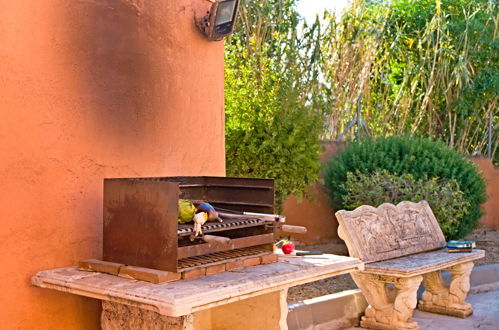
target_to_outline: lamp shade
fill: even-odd
[[[230,22],[234,19],[236,6],[236,0],[227,0],[229,1],[220,2],[220,3],[217,10],[215,24],[216,26]]]
[[[200,20],[196,20],[196,24],[206,37],[208,40],[213,41],[222,40],[224,36],[232,34],[239,4],[239,0],[216,0],[211,7],[207,15]]]

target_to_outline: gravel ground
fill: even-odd
[[[484,258],[475,261],[475,266],[481,265],[492,264],[499,264],[499,230],[493,229],[479,228],[472,233],[465,237],[466,240],[475,240],[477,249],[482,249],[486,251]]]
[[[329,294],[357,288],[349,274],[337,276],[289,288],[288,295],[288,303],[291,303]],[[475,265],[495,264],[499,262],[499,230],[482,228],[479,228],[469,235],[463,238],[467,240],[474,240],[478,248],[486,251],[485,258],[476,261]],[[303,250],[315,251],[319,250],[328,253],[343,255],[347,255],[346,247],[342,244],[334,243],[324,244],[301,246],[297,246],[298,249]]]

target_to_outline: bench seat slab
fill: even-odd
[[[482,258],[486,255],[484,250],[475,249],[471,252],[463,253],[448,253],[445,248],[433,251],[420,253],[418,254],[377,262],[365,264],[365,272],[369,273],[394,276],[399,277],[410,277],[424,274],[444,269],[449,267]]]

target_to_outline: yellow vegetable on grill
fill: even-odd
[[[195,206],[189,201],[184,199],[179,199],[178,204],[178,223],[182,224],[187,223],[192,221],[195,215],[197,210]]]

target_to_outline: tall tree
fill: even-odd
[[[320,26],[318,22],[311,26],[305,26],[295,9],[296,0],[264,0],[248,1],[241,1],[236,32],[226,41],[225,64],[226,154],[228,175],[275,178],[276,187],[276,204],[280,210],[282,201],[290,194],[302,195],[310,185],[316,182],[319,170],[320,136],[323,130],[324,116],[323,108],[315,96],[319,94],[319,62],[317,56],[320,45]]]
[[[499,162],[499,117],[498,106],[499,84],[499,50],[498,29],[499,17],[497,5],[490,0],[412,0],[368,1],[356,0],[348,9],[339,22],[333,17],[329,17],[322,44],[325,76],[336,98],[336,106],[331,114],[332,125],[328,136],[337,136],[344,126],[346,121],[358,115],[352,110],[355,97],[362,92],[362,116],[367,122],[373,135],[397,135],[406,134],[431,137],[445,141],[448,145],[468,154],[476,152],[487,155],[488,127],[492,121],[493,138],[490,149]]]

